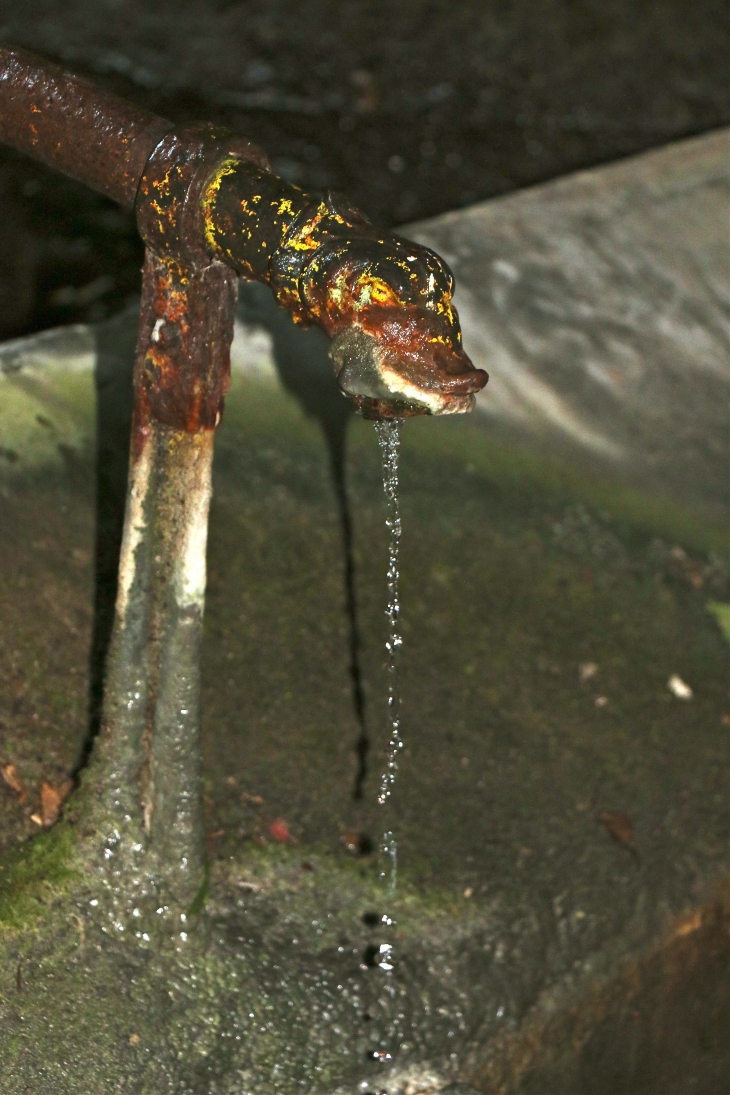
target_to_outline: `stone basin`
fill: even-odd
[[[203,662],[204,786],[211,869],[210,894],[187,944],[176,949],[113,932],[95,916],[78,833],[61,820],[41,835],[40,783],[62,786],[83,756],[114,588],[136,318],[133,311],[97,328],[66,328],[1,346],[0,423],[3,522],[0,531],[0,762],[13,766],[28,795],[0,785],[1,1067],[5,1091],[246,1093],[250,1095],[460,1092],[717,1092],[726,1088],[728,759],[726,499],[721,313],[722,262],[706,237],[722,195],[725,134],[706,138],[409,229],[456,265],[467,349],[494,374],[480,411],[460,421],[412,420],[402,428],[403,755],[391,807],[375,804],[385,753],[385,534],[378,448],[372,425],[353,417],[338,393],[320,336],[291,328],[255,288],[243,286],[230,393],[216,447]],[[346,432],[345,477],[349,499],[368,748],[361,797],[356,798],[358,724],[349,676],[353,621],[346,609],[341,513],[334,478]],[[397,835],[399,864],[396,894],[383,882],[377,848],[386,826]],[[631,224],[645,224],[650,209],[656,255]],[[382,967],[381,943],[392,947],[393,971]],[[692,696],[667,686],[677,676]]]

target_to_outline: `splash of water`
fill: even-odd
[[[386,527],[388,535],[387,603],[388,635],[386,646],[388,657],[387,684],[387,706],[388,740],[386,766],[382,776],[378,797],[379,804],[384,807],[389,800],[398,769],[398,755],[403,746],[401,735],[400,654],[403,640],[400,633],[399,556],[401,529],[398,489],[398,472],[401,418],[377,421],[376,428],[382,458],[383,482],[386,504]],[[382,850],[390,864],[390,890],[395,891],[397,872],[397,845],[392,831],[388,830],[383,837]]]

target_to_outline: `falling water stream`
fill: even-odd
[[[399,753],[403,746],[401,731],[400,660],[402,637],[400,633],[399,562],[401,528],[398,473],[401,418],[381,420],[375,424],[382,460],[383,483],[386,506],[386,524],[388,548],[387,579],[387,604],[388,636],[386,641],[387,661],[387,725],[388,735],[386,763],[380,782],[377,801],[384,811],[385,821],[381,847],[382,863],[379,877],[386,883],[389,898],[395,897],[397,881],[397,844],[392,821],[388,822],[388,808],[398,768]],[[390,1064],[403,1038],[401,1015],[396,1004],[397,992],[394,979],[395,959],[393,943],[380,942],[378,966],[385,974],[384,994],[390,1002],[386,1007],[390,1014],[390,1035],[372,1055],[382,1064]],[[396,923],[395,918],[385,912],[380,917],[381,930],[391,935]]]
[[[402,639],[400,632],[399,569],[399,554],[401,531],[398,490],[398,468],[401,418],[377,421],[376,429],[382,457],[383,483],[386,502],[386,527],[388,535],[387,602],[388,635],[386,646],[388,657],[387,680],[387,716],[388,738],[386,766],[381,778],[378,801],[383,808],[388,804],[398,768],[398,755],[403,745],[400,729],[401,715],[401,703],[399,674]],[[389,860],[389,889],[392,896],[395,892],[397,879],[397,844],[392,829],[388,828],[384,833],[382,847],[386,865]],[[388,872],[384,867],[380,877],[385,877]]]

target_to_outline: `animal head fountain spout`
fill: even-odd
[[[473,409],[476,393],[488,382],[487,373],[474,367],[462,347],[458,316],[453,304],[454,277],[444,262],[430,249],[396,236],[380,233],[360,214],[339,197],[329,194],[314,213],[321,241],[297,275],[298,318],[303,323],[317,323],[332,339],[330,354],[341,391],[353,400],[364,417],[375,418],[462,413]],[[312,224],[312,209],[302,225],[286,239],[283,252],[297,251]],[[286,278],[271,279],[283,303],[287,304]]]
[[[315,198],[249,163],[231,163],[210,182],[207,199],[209,239],[215,253],[245,275],[268,282],[280,304],[290,312],[297,324],[320,326],[332,340],[330,353],[340,388],[365,416],[374,418],[466,412],[473,408],[476,393],[487,383],[487,373],[474,367],[462,348],[459,321],[452,301],[454,282],[450,269],[428,248],[378,230],[342,196],[331,192]]]

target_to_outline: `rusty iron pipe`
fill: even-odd
[[[249,160],[222,158],[200,197],[208,250],[243,276],[266,282],[297,323],[319,325],[332,340],[331,355],[341,390],[355,402],[361,412],[371,417],[458,413],[473,409],[475,393],[487,383],[487,373],[474,367],[463,350],[458,316],[452,303],[454,280],[448,266],[430,249],[377,229],[340,194],[310,195],[276,177]]]
[[[213,261],[270,285],[279,303],[301,324],[319,324],[333,341],[331,356],[341,389],[368,416],[456,413],[472,409],[476,392],[486,384],[487,374],[474,368],[462,347],[458,317],[452,303],[453,278],[446,264],[429,249],[379,231],[339,194],[309,195],[271,174],[265,155],[247,140],[229,131],[202,126],[176,130],[171,124],[19,49],[0,48],[0,138],[127,206],[135,203],[141,235],[150,250],[169,265],[205,267]]]
[[[150,154],[173,123],[135,106],[121,98],[22,49],[2,47],[0,51],[0,140],[98,191],[127,208],[134,206],[139,182]]]
[[[318,324],[332,339],[331,355],[341,390],[370,418],[467,411],[488,378],[464,354],[449,269],[431,250],[379,231],[339,194],[309,195],[273,175],[264,153],[245,138],[214,126],[176,127],[22,50],[0,48],[0,139],[134,210],[146,248],[134,382],[134,405],[128,491],[114,625],[107,662],[100,734],[84,777],[87,809],[100,842],[99,871],[109,890],[112,922],[118,923],[126,876],[136,904],[145,893],[155,906],[170,908],[179,925],[200,888],[205,867],[200,787],[199,657],[204,603],[206,544],[214,432],[220,421],[229,378],[238,275],[263,281],[299,324]]]

